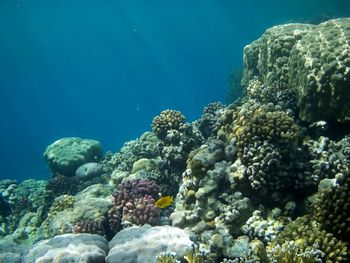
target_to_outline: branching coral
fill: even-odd
[[[155,225],[159,222],[160,210],[155,205],[155,200],[158,198],[159,188],[155,182],[147,179],[132,179],[134,180],[129,180],[122,183],[118,186],[117,190],[112,193],[113,203],[113,207],[109,211],[108,215],[111,229],[117,232],[120,228],[121,221],[127,221],[133,224],[140,225],[146,224]]]
[[[241,154],[248,145],[257,140],[264,141],[266,140],[273,144],[278,145],[291,147],[295,145],[300,135],[299,127],[294,122],[293,118],[284,112],[280,111],[270,111],[263,107],[259,107],[247,114],[241,114],[238,112],[236,119],[238,121],[234,123],[234,134],[237,139],[237,146]]]
[[[79,181],[75,176],[71,177],[66,176],[62,175],[58,175],[53,178],[49,180],[47,186],[46,185],[46,190],[51,192],[52,193],[54,197],[56,197],[60,195],[65,195],[65,194],[69,195],[73,195],[77,193],[80,190]]]
[[[118,153],[113,154],[107,151],[105,159],[101,163],[103,167],[107,172],[111,172],[116,170],[121,171],[126,171],[130,172],[133,166],[134,162],[140,159],[145,158],[151,159],[159,156],[160,152],[158,145],[160,141],[152,132],[146,132],[138,138],[125,143]]]
[[[297,218],[295,221],[288,224],[285,228],[274,241],[270,243],[267,249],[274,258],[284,254],[284,257],[294,257],[293,254],[286,253],[285,249],[291,244],[295,252],[300,255],[309,255],[315,252],[322,260],[322,262],[332,263],[343,262],[348,262],[349,259],[348,244],[339,240],[330,233],[328,233],[324,230],[321,230],[319,224],[312,220],[307,216]],[[273,250],[277,246],[281,246],[278,250]],[[296,257],[296,259],[300,260],[301,258]],[[293,262],[300,262],[302,261],[290,261]],[[286,260],[281,262],[287,262]]]
[[[338,180],[340,185],[334,187],[323,190],[318,194],[317,200],[315,204],[315,216],[317,220],[321,225],[322,228],[332,233],[337,237],[343,241],[350,242],[350,187],[350,177],[348,176],[342,180]]]
[[[185,117],[181,112],[173,110],[164,110],[157,116],[153,119],[152,124],[152,131],[156,134],[159,139],[164,139],[168,132],[172,130],[179,130],[181,127],[185,122]]]
[[[73,233],[79,234],[77,233],[83,233],[96,234],[104,237],[107,238],[108,231],[108,227],[107,226],[106,221],[96,221],[89,219],[91,220],[86,220],[77,222],[74,226],[73,229]]]
[[[218,103],[210,103],[209,105],[204,108],[201,118],[197,121],[197,124],[199,129],[205,138],[212,137],[210,136],[215,136],[218,128],[219,127],[218,122],[220,110],[223,110],[224,106],[222,104]]]
[[[279,245],[273,248],[271,252],[272,256],[272,261],[280,263],[322,263],[322,260],[324,253],[316,248],[312,247],[304,246],[306,245],[301,242],[299,245],[298,242],[290,241],[290,242]]]

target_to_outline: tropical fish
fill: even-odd
[[[171,196],[165,196],[160,198],[156,201],[155,206],[159,208],[164,208],[170,206],[173,202],[173,197]]]

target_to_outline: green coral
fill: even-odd
[[[198,246],[194,245],[193,244],[192,248],[184,257],[187,263],[204,263],[205,258],[203,254],[199,251]]]
[[[54,216],[58,213],[68,208],[70,208],[74,206],[75,200],[74,196],[70,195],[64,195],[57,197],[51,206],[48,215],[49,217],[53,217]]]
[[[101,143],[95,140],[86,139],[82,139],[77,137],[70,137],[68,138],[63,138],[56,141],[47,147],[43,155],[49,166],[49,167],[53,174],[54,177],[59,174],[67,176],[74,176],[76,171],[78,167],[86,163],[91,162],[95,162],[101,159],[102,155],[102,148]]]
[[[263,107],[256,107],[255,109],[248,111],[238,111],[234,119],[235,119],[233,132],[237,140],[237,144],[239,156],[242,156],[245,147],[251,144],[255,140],[266,141],[266,140],[273,144],[286,145],[295,145],[300,137],[300,129],[294,122],[293,118],[283,111],[270,111]]]
[[[305,242],[291,241],[292,242],[284,243],[281,245],[277,245],[272,251],[272,261],[280,263],[322,263],[322,252],[312,247],[306,246]]]
[[[156,262],[154,263],[178,263],[181,262],[177,260],[176,255],[175,253],[168,252],[165,252],[161,253],[156,258]]]
[[[70,195],[61,195],[55,199],[50,208],[46,218],[42,224],[40,231],[40,235],[47,237],[45,238],[49,237],[49,230],[50,224],[54,219],[57,214],[62,211],[69,208],[73,208],[75,203],[75,199],[74,196]]]
[[[107,152],[105,158],[101,163],[105,171],[110,173],[117,170],[120,171],[126,171],[131,172],[134,163],[138,160],[143,158],[152,159],[157,157],[160,155],[160,151],[158,145],[160,141],[156,136],[156,135],[150,132],[145,132],[137,139],[126,142],[121,149],[117,153],[113,154],[111,152]]]
[[[309,255],[314,253],[318,255],[317,257],[321,257],[322,261],[327,263],[348,262],[349,259],[348,244],[338,239],[332,234],[320,229],[320,225],[308,216],[304,216],[298,218],[287,225],[283,231],[279,234],[277,238],[268,245],[267,250],[271,253],[272,258],[281,256],[283,253],[285,257],[294,257],[298,260],[302,259],[294,256],[299,255]],[[293,255],[284,251],[290,244],[292,244],[292,249],[297,255]],[[273,250],[277,246],[281,247],[277,251]],[[281,262],[287,262],[286,260]]]
[[[194,245],[193,245],[191,250],[188,251],[185,255],[183,259],[185,259],[187,263],[202,263],[206,262],[205,260],[205,256],[199,251],[198,246]],[[169,252],[161,252],[156,258],[156,262],[154,263],[179,263],[184,261],[180,260],[179,260],[175,253]]]

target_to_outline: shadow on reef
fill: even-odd
[[[261,37],[244,48],[244,66],[242,76],[238,70],[232,75],[234,86],[244,86],[244,96],[228,106],[218,103],[207,104],[199,120],[188,123],[182,112],[166,109],[153,119],[150,131],[127,143],[116,153],[107,152],[103,157],[101,144],[94,140],[72,137],[59,140],[48,146],[44,156],[53,174],[49,181],[28,180],[19,184],[8,180],[0,181],[1,204],[0,262],[10,253],[13,257],[22,258],[24,263],[55,258],[58,262],[63,254],[68,259],[78,257],[81,262],[158,262],[208,262],[229,263],[244,262],[279,263],[349,262],[350,210],[350,138],[348,121],[350,116],[349,70],[350,66],[350,18],[328,20],[320,24],[287,24],[269,28]],[[66,250],[74,244],[73,251]]]

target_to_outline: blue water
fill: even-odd
[[[350,16],[350,8],[347,0],[340,1],[328,0],[290,1],[176,0],[171,1],[149,0],[66,0],[54,1],[36,0],[28,1],[0,0],[0,9],[0,179],[9,178],[21,180],[28,178],[50,178],[50,173],[41,156],[46,146],[59,138],[73,136],[96,139],[102,142],[104,150],[117,151],[124,142],[136,138],[149,128],[153,118],[162,110],[169,108],[182,111],[190,122],[199,117],[204,106],[212,101],[224,101],[230,70],[242,66],[242,51],[244,46],[257,38],[271,25],[314,18],[321,15],[333,17]]]

